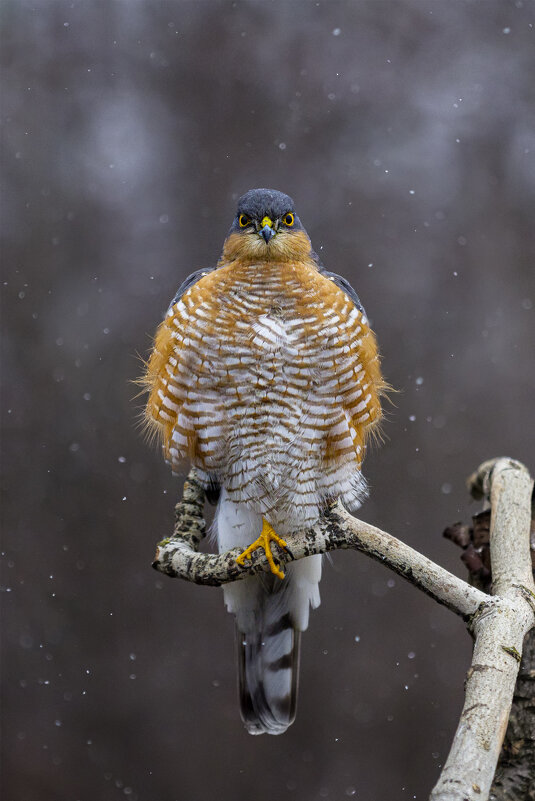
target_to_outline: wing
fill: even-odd
[[[323,275],[330,280],[343,291],[349,297],[360,312],[365,316],[365,311],[357,293],[347,279],[333,272],[327,270],[319,263],[318,271]]]
[[[168,307],[168,311],[179,301],[186,292],[188,290],[203,277],[218,268],[200,269],[190,274],[179,287]]]

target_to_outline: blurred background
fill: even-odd
[[[167,304],[186,274],[216,262],[239,195],[252,187],[267,186],[289,192],[325,266],[346,276],[357,289],[378,335],[386,377],[399,392],[387,408],[386,442],[369,454],[364,468],[373,490],[361,517],[392,532],[457,574],[466,575],[457,550],[440,536],[445,526],[478,511],[465,492],[465,478],[485,458],[508,454],[535,468],[535,316],[535,3],[528,1],[353,0],[232,2],[33,2],[6,0],[2,3],[3,243],[3,456],[2,635],[3,797],[8,801],[160,801],[304,799],[423,800],[438,777],[459,717],[471,644],[461,621],[364,555],[338,552],[324,568],[321,605],[303,639],[298,720],[283,737],[249,737],[238,718],[232,621],[218,591],[168,579],[150,570],[156,542],[171,532],[173,507],[182,486],[137,428],[142,402],[133,384]]]

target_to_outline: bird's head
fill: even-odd
[[[224,245],[223,256],[225,260],[237,259],[254,261],[258,259],[280,261],[304,259],[311,256],[311,246],[309,238],[295,211],[293,200],[287,195],[279,191],[270,189],[251,189],[238,200],[237,212]]]

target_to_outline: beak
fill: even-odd
[[[269,217],[265,216],[261,222],[261,228],[258,233],[265,241],[267,245],[271,238],[275,235],[275,231],[273,229],[273,222]]]
[[[269,225],[265,225],[259,232],[259,235],[265,240],[266,244],[270,241],[271,238],[275,235],[275,231]]]

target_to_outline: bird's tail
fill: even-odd
[[[294,628],[289,613],[280,615],[280,604],[277,600],[277,595],[265,595],[262,601],[262,622],[258,629],[250,632],[241,632],[237,624],[239,696],[241,716],[249,734],[281,734],[294,722],[296,712],[299,670],[300,632]]]
[[[321,575],[321,556],[312,556],[284,566],[286,576],[282,580],[271,574],[263,574],[225,585],[223,589],[227,610],[235,615],[238,647],[239,696],[242,718],[250,734],[282,734],[295,719],[298,685],[300,632],[307,628],[310,608],[319,606],[319,582]],[[223,488],[215,521],[220,552],[236,545],[246,547],[259,535],[262,528],[262,516],[247,509],[246,505],[232,503]]]

